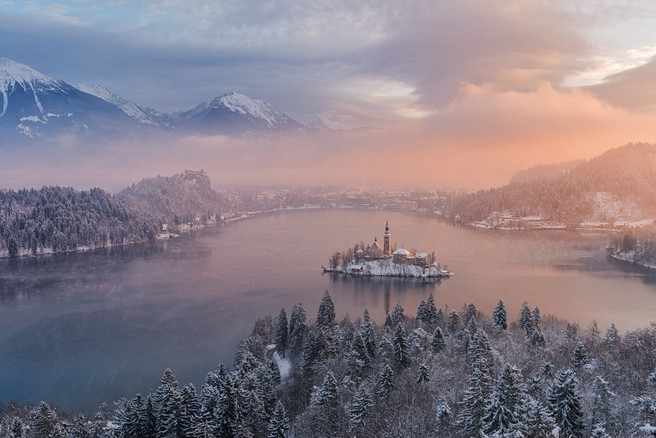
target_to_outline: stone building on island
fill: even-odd
[[[403,248],[398,248],[393,251],[391,239],[391,234],[388,220],[386,222],[383,243],[382,247],[376,236],[371,245],[365,249],[356,246],[354,253],[354,257],[356,261],[370,260],[391,259],[394,263],[401,264],[411,264],[419,266],[427,266],[435,262],[435,256],[433,252],[430,256],[425,253],[417,253],[413,255],[411,252]]]

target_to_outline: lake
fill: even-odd
[[[94,412],[99,403],[156,389],[164,369],[171,367],[181,384],[194,383],[199,390],[206,373],[222,361],[230,366],[239,339],[248,335],[255,320],[268,314],[276,316],[284,306],[289,317],[292,305],[301,302],[312,320],[324,291],[328,289],[334,299],[338,321],[348,313],[355,320],[367,307],[376,323],[382,323],[386,312],[400,301],[409,315],[414,315],[419,301],[433,292],[438,306],[459,310],[472,301],[480,311],[490,314],[500,298],[506,304],[509,320],[515,320],[523,303],[540,307],[542,313],[579,323],[584,329],[595,319],[603,333],[612,321],[622,332],[648,326],[656,314],[656,277],[609,261],[604,249],[608,236],[600,233],[578,233],[562,231],[491,231],[456,228],[433,219],[393,212],[358,210],[307,210],[276,213],[214,227],[163,242],[108,250],[0,262],[0,403],[46,401],[66,410]],[[355,242],[382,239],[386,219],[390,224],[392,242],[401,247],[436,253],[438,260],[456,275],[438,283],[423,283],[398,279],[337,278],[320,272],[333,252],[351,247]]]

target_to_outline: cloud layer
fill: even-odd
[[[168,111],[187,109],[231,89],[270,102],[303,122],[320,113],[335,126],[367,129],[281,139],[193,138],[175,142],[186,150],[181,159],[186,167],[214,167],[217,179],[238,182],[278,181],[296,183],[343,181],[350,184],[403,184],[478,187],[505,183],[516,170],[541,163],[589,157],[630,141],[656,141],[656,61],[649,58],[656,41],[649,31],[656,15],[650,2],[629,2],[610,5],[592,1],[573,7],[562,1],[450,1],[322,0],[310,3],[299,0],[254,0],[213,2],[208,0],[118,1],[102,5],[79,2],[36,2],[0,4],[0,46],[4,55],[72,83],[99,82],[131,101]],[[166,160],[149,160],[147,165],[128,155],[129,168],[142,175],[168,172]]]

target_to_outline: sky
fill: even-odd
[[[0,54],[72,84],[100,83],[128,100],[163,111],[185,110],[233,90],[271,103],[303,123],[319,115],[331,125],[344,130],[321,137],[266,140],[267,153],[261,154],[263,139],[188,138],[181,145],[194,153],[187,164],[209,166],[222,182],[253,182],[326,183],[336,180],[351,184],[405,185],[477,188],[503,184],[517,171],[535,165],[592,157],[614,147],[637,141],[656,142],[656,3],[649,1],[615,1],[411,0],[402,2],[386,0],[204,0],[24,1],[0,0]],[[148,163],[128,163],[134,171],[148,174],[170,172],[164,163],[153,159]]]

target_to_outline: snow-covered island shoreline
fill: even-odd
[[[447,278],[455,274],[434,263],[426,266],[421,266],[405,263],[396,263],[390,258],[382,258],[384,259],[364,260],[353,260],[345,266],[338,266],[333,268],[322,267],[323,272],[368,277],[395,277],[406,278],[429,279],[436,279]]]
[[[633,229],[627,232],[622,236],[617,236],[610,241],[607,247],[608,255],[611,259],[638,267],[656,271],[656,235],[652,226],[645,229]]]

